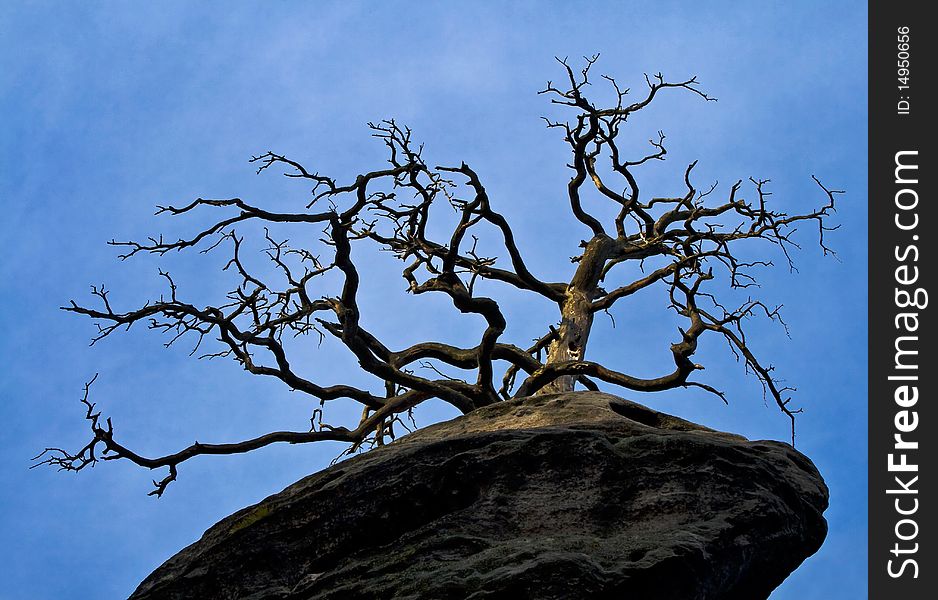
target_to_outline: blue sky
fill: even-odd
[[[695,74],[719,103],[706,103],[689,94],[669,94],[628,127],[640,144],[661,128],[668,134],[669,160],[643,173],[643,187],[657,196],[680,190],[685,164],[699,158],[698,181],[728,183],[751,176],[772,179],[773,200],[802,211],[821,201],[810,175],[846,191],[835,219],[843,228],[830,238],[840,260],[821,258],[811,231],[802,231],[797,274],[781,269],[762,274],[762,296],[783,306],[791,337],[777,327],[754,321],[750,334],[759,351],[799,392],[798,447],[816,462],[831,488],[830,533],[825,545],[773,594],[772,599],[866,598],[866,14],[863,2],[746,3],[512,2],[440,3],[183,3],[5,3],[0,10],[0,201],[3,205],[0,312],[4,433],[0,438],[0,545],[4,550],[1,598],[125,598],[145,575],[219,519],[323,467],[340,449],[334,446],[272,447],[241,457],[205,458],[186,463],[162,500],[146,497],[153,474],[119,462],[77,474],[28,469],[30,457],[48,444],[80,447],[86,435],[79,400],[82,384],[99,371],[92,395],[127,442],[149,454],[171,452],[194,441],[227,441],[307,423],[312,403],[272,382],[252,378],[232,363],[195,361],[184,347],[163,350],[159,336],[140,328],[89,349],[92,324],[56,309],[69,299],[87,300],[88,285],[106,282],[117,304],[128,308],[159,292],[157,268],[170,268],[186,296],[207,303],[230,281],[217,271],[221,257],[190,255],[119,262],[106,240],[191,232],[200,219],[170,221],[152,216],[154,205],[205,197],[239,196],[282,209],[304,205],[308,190],[272,175],[255,176],[248,157],[271,149],[343,179],[380,166],[383,155],[364,123],[391,116],[412,127],[433,163],[469,163],[481,174],[496,207],[510,219],[536,273],[560,280],[584,232],[568,218],[564,200],[566,147],[538,118],[552,109],[535,93],[561,74],[552,57],[603,53],[596,68],[639,90],[643,71],[679,78]],[[695,392],[624,396],[702,423],[755,438],[788,439],[787,419],[763,402],[758,384],[717,343],[701,347],[708,381],[727,391],[731,406]],[[452,318],[452,308],[440,300],[406,298],[396,265],[377,255],[364,264],[363,312],[376,330],[399,342],[444,334],[455,341],[472,339],[478,323]],[[650,375],[666,365],[674,330],[661,296],[650,295],[616,314],[617,328],[598,320],[589,357],[631,371]],[[553,307],[517,295],[503,297],[513,323],[507,334],[521,344],[557,319]],[[361,381],[351,359],[312,344],[297,351],[315,375],[334,381]],[[454,414],[435,404],[419,415],[423,424]],[[354,409],[338,407],[332,420],[349,419]],[[297,243],[317,232],[293,231]]]

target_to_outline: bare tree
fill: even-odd
[[[77,452],[48,447],[36,461],[75,472],[100,460],[126,459],[145,468],[169,468],[151,494],[160,496],[177,475],[177,465],[198,455],[243,453],[277,442],[300,443],[327,440],[350,442],[352,450],[392,438],[402,416],[427,399],[440,398],[464,413],[511,398],[570,391],[578,384],[594,391],[599,381],[639,392],[696,387],[727,400],[720,390],[692,377],[704,367],[693,360],[700,336],[709,332],[721,336],[793,424],[797,410],[790,406],[789,392],[749,347],[743,321],[757,313],[781,323],[778,309],[752,298],[728,308],[710,288],[743,290],[755,285],[755,271],[771,262],[741,260],[738,250],[747,239],[776,244],[791,268],[792,234],[800,222],[814,223],[824,254],[832,253],[823,240],[837,193],[814,178],[824,202],[812,212],[791,215],[770,206],[767,181],[752,179],[745,185],[752,197],[743,199],[743,181],[737,181],[719,201],[716,184],[699,190],[693,182],[694,161],[683,172],[684,193],[676,197],[649,197],[641,192],[635,173],[643,164],[665,159],[664,133],[659,133],[646,155],[630,158],[620,154],[620,132],[630,116],[645,108],[665,89],[683,90],[710,102],[695,78],[674,82],[646,75],[647,91],[634,103],[612,77],[603,77],[613,94],[608,106],[595,105],[586,95],[595,56],[578,72],[562,59],[563,85],[548,83],[542,93],[571,113],[569,121],[544,120],[570,145],[572,174],[566,190],[573,217],[587,231],[570,281],[551,281],[531,273],[508,222],[494,207],[478,173],[466,164],[430,167],[408,129],[391,120],[368,125],[387,148],[388,165],[342,183],[272,151],[252,158],[259,173],[277,167],[288,177],[313,183],[312,201],[299,212],[275,212],[239,199],[197,199],[182,207],[160,206],[157,214],[184,215],[204,207],[222,212],[222,217],[192,237],[169,242],[161,236],[144,242],[109,242],[123,249],[122,260],[141,253],[162,254],[194,248],[230,247],[231,258],[224,269],[238,273],[238,285],[218,304],[200,307],[183,300],[170,273],[160,271],[168,287],[167,294],[134,310],[115,309],[104,287],[91,288],[98,301],[94,307],[71,302],[64,310],[94,318],[98,331],[91,344],[139,321],[170,336],[167,346],[184,336],[194,336],[196,352],[207,335],[220,344],[202,357],[231,357],[250,373],[275,378],[318,402],[309,431],[278,431],[235,443],[191,445],[175,453],[151,458],[140,455],[117,440],[111,420],[102,418],[88,398],[89,382],[83,399],[93,438]],[[486,323],[475,346],[466,348],[430,340],[397,350],[368,330],[358,306],[360,276],[352,252],[360,246],[373,245],[400,258],[410,294],[444,293],[459,312],[478,315]],[[674,365],[656,378],[642,378],[587,360],[586,352],[595,314],[651,286],[665,286],[674,312],[687,321],[670,347]],[[294,368],[283,337],[313,335],[335,337],[383,391],[346,385],[319,385]],[[547,299],[558,307],[559,320],[528,348],[502,341],[507,319],[496,301],[475,291],[480,280],[506,285]],[[241,256],[242,240],[238,227],[249,222],[292,225],[323,230],[322,249],[292,248],[265,229],[266,253],[279,275],[276,282],[252,273]],[[354,429],[322,423],[322,409],[328,401],[345,398],[363,405],[361,421]],[[629,283],[608,290],[602,287],[612,271],[647,261],[658,266]],[[593,187],[617,214],[608,224],[589,212],[580,198]],[[455,209],[456,221],[447,237],[434,238],[430,224],[442,205]],[[498,238],[500,259],[481,254],[477,232],[486,228]],[[332,296],[311,289],[327,272],[342,283]],[[470,374],[455,378],[440,369],[444,365]]]

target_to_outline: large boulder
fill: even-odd
[[[787,444],[718,432],[610,395],[596,392],[576,392],[507,401],[416,432],[394,443],[337,464],[217,523],[198,541],[171,558],[141,583],[131,599],[289,599],[293,600],[527,598],[537,599],[626,598],[632,600],[763,599],[819,547],[826,535],[827,488],[812,462]]]

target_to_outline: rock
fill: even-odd
[[[562,599],[627,598],[631,600],[763,599],[819,547],[826,534],[827,488],[812,462],[788,445],[718,432],[607,394],[576,392],[505,402],[420,430],[394,443],[337,464],[217,523],[198,541],[171,558],[140,584],[131,599],[288,599],[292,600],[415,599]]]

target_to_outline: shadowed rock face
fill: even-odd
[[[612,396],[595,392],[578,392],[504,402],[416,432],[390,445],[337,464],[221,521],[142,582],[131,599],[481,599],[485,598],[678,600],[766,598],[801,562],[819,548],[826,534],[827,488],[812,462],[788,445],[717,432]]]

